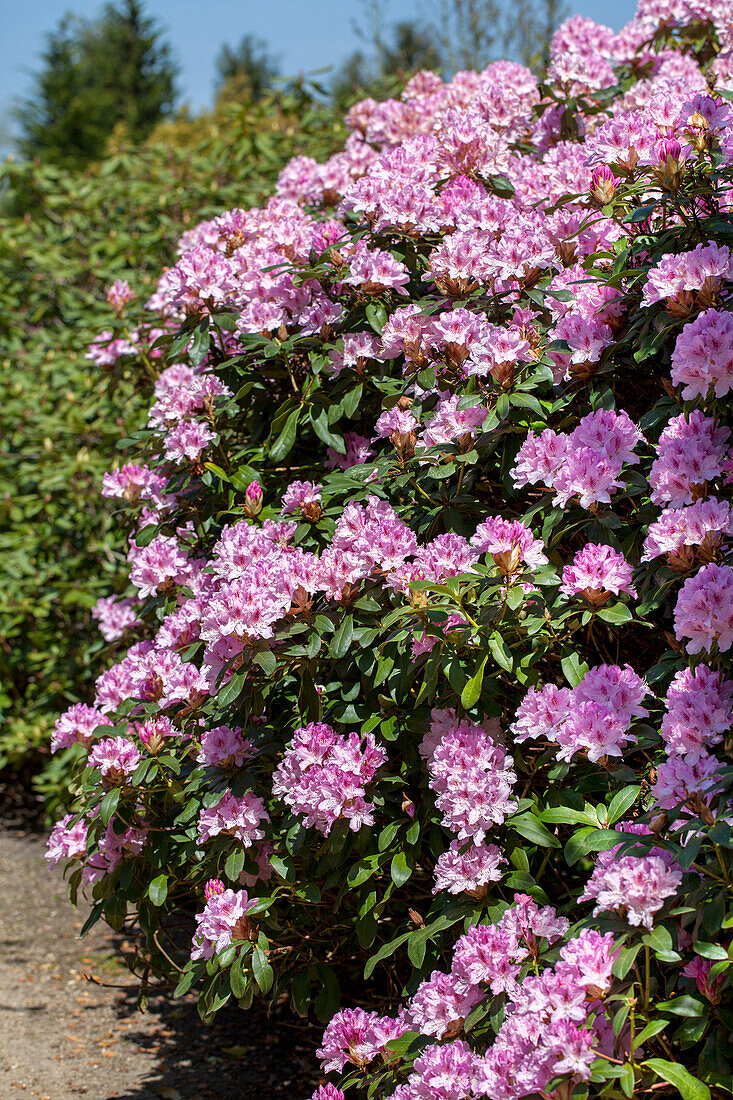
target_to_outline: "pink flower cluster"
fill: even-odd
[[[632,855],[618,855],[617,848],[600,854],[595,868],[580,897],[580,901],[593,900],[595,904],[593,916],[605,911],[615,912],[630,925],[652,929],[655,914],[661,910],[667,898],[675,896],[682,881],[682,869],[670,864],[663,854],[658,855],[652,854],[639,857]]]
[[[597,606],[607,602],[611,595],[619,595],[622,591],[636,597],[636,591],[632,584],[632,568],[621,553],[606,545],[588,543],[575,556],[572,563],[563,568],[561,591],[569,596],[580,595],[592,606]]]
[[[239,768],[245,759],[253,755],[255,750],[250,741],[243,737],[242,730],[237,730],[225,725],[220,725],[204,732],[201,737],[201,748],[196,761],[211,767],[218,766],[230,769]]]
[[[476,925],[457,940],[450,973],[436,971],[422,983],[395,1020],[350,1008],[337,1013],[328,1025],[319,1054],[325,1071],[343,1070],[349,1063],[363,1069],[376,1058],[390,1059],[384,1043],[408,1030],[451,1042],[428,1046],[416,1060],[408,1080],[392,1094],[393,1100],[448,1100],[453,1097],[474,1096],[512,1100],[541,1091],[553,1076],[567,1074],[576,1079],[588,1079],[596,1048],[607,1046],[602,997],[610,990],[615,952],[613,935],[585,929],[561,945],[557,964],[527,974],[527,963],[537,962],[545,948],[566,938],[570,924],[550,907],[540,908],[527,895],[515,895],[514,903],[495,925]],[[475,1053],[465,1041],[454,1038],[468,1013],[488,995],[506,994],[505,1016],[495,1040],[484,1054]]]
[[[475,846],[482,846],[487,833],[505,820],[518,807],[512,789],[517,779],[505,749],[492,738],[482,727],[461,721],[444,733],[431,746],[428,759],[429,785],[436,795],[436,806],[442,814],[442,824],[457,835],[459,841],[471,840]]]
[[[704,651],[710,653],[715,647],[720,652],[726,652],[733,644],[733,567],[711,563],[702,568],[698,573],[686,580],[678,596],[674,612],[675,635],[679,641],[687,639],[687,652],[694,654]]]
[[[78,742],[87,746],[92,742],[96,727],[107,724],[107,719],[104,713],[97,708],[87,706],[86,704],[79,703],[73,705],[56,720],[52,734],[51,743],[52,753]]]
[[[347,820],[350,830],[357,831],[365,824],[374,824],[373,806],[365,797],[367,785],[374,779],[377,769],[387,762],[387,754],[370,733],[362,736],[355,732],[345,735],[338,734],[326,723],[312,723],[296,731],[273,775],[273,793],[284,801],[294,813],[303,816],[305,825],[316,828],[327,837],[338,819]]]
[[[728,453],[730,430],[699,410],[694,410],[687,416],[683,414],[670,420],[662,432],[656,448],[657,456],[652,465],[649,475],[652,501],[657,504],[669,504],[676,508],[687,505],[706,495],[708,483],[713,482],[723,473]]]
[[[262,840],[265,834],[261,826],[270,821],[261,798],[249,791],[241,798],[235,796],[228,789],[217,803],[200,811],[197,829],[199,840],[204,842],[221,834],[231,836],[240,842],[245,849],[251,847],[255,841]]]
[[[570,435],[560,435],[547,428],[539,436],[529,435],[521,446],[511,473],[516,486],[541,483],[555,492],[553,503],[564,507],[575,497],[582,508],[590,508],[600,503],[610,503],[611,495],[623,485],[620,476],[625,465],[640,462],[633,450],[644,437],[626,413],[600,410],[584,417]]]
[[[630,727],[633,719],[647,716],[648,712],[641,704],[648,692],[647,684],[628,666],[601,665],[587,671],[582,681],[574,689],[560,688],[551,683],[540,689],[531,688],[518,708],[511,730],[517,742],[529,739],[542,739],[558,746],[557,759],[571,761],[576,754],[585,753],[590,761],[598,761],[607,756],[622,757],[625,745],[634,740]]]
[[[196,914],[196,930],[193,937],[191,955],[192,960],[203,959],[207,960],[220,953],[235,941],[248,939],[248,931],[246,914],[255,903],[244,890],[237,891],[225,889],[219,880],[211,880],[206,891],[206,903],[203,910]]]

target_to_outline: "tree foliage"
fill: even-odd
[[[121,126],[131,140],[143,141],[158,122],[172,112],[177,96],[176,85],[177,67],[157,21],[145,14],[142,0],[120,0],[107,4],[99,18],[89,21],[73,15],[64,16],[57,28],[49,34],[32,95],[19,105],[15,113],[21,128],[19,147],[24,157],[37,157],[64,166],[78,166],[101,158],[113,128]]]
[[[226,43],[222,47],[216,61],[217,79],[216,84],[217,92],[223,99],[232,99],[240,96],[257,100],[273,87],[273,83],[280,74],[280,66],[278,60],[271,54],[265,41],[251,34],[245,34],[234,49]]]

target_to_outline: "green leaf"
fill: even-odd
[[[383,303],[376,301],[372,301],[367,304],[366,309],[366,317],[368,322],[374,331],[380,336],[387,320],[387,311]]]
[[[683,1100],[710,1100],[711,1094],[708,1086],[691,1075],[687,1069],[680,1064],[657,1058],[646,1059],[643,1065],[664,1080],[676,1088]]]
[[[697,998],[687,995],[682,995],[666,1001],[659,1002],[657,1006],[659,1010],[690,1018],[698,1018],[702,1016],[706,1013],[706,1007],[704,1003]]]
[[[412,932],[408,931],[395,938],[395,939],[383,945],[377,953],[369,958],[365,964],[364,975],[365,979],[369,978],[378,964],[390,956],[408,939]]]
[[[331,967],[321,963],[316,963],[316,972],[320,989],[315,999],[314,1006],[319,1020],[323,1023],[328,1022],[338,1009],[339,1001],[339,987],[338,980],[334,971]]]
[[[117,808],[121,795],[121,790],[118,786],[107,792],[100,805],[100,818],[103,825],[107,825],[114,814]]]
[[[330,655],[336,659],[340,659],[347,654],[353,635],[353,617],[350,613],[342,621],[332,639],[329,648]]]
[[[646,221],[656,210],[657,202],[652,202],[638,207],[626,217],[624,219],[625,222],[629,222],[635,224]]]
[[[245,686],[246,675],[246,671],[240,671],[235,673],[219,692],[217,698],[217,705],[220,709],[224,709],[237,700],[244,690]]]
[[[617,625],[629,622],[632,618],[631,610],[624,604],[618,603],[598,611],[598,617],[607,622]]]
[[[272,460],[276,462],[281,460],[286,457],[294,445],[296,439],[297,427],[301,410],[299,406],[289,414],[282,429],[277,437],[270,447],[269,455]]]
[[[401,826],[403,822],[397,821],[393,821],[386,825],[381,831],[378,838],[378,851],[383,851],[389,847]]]
[[[592,851],[603,851],[615,846],[624,838],[616,830],[596,829],[591,827],[579,830],[570,838],[565,847],[565,854],[566,862],[571,866],[585,855]]]
[[[498,631],[494,631],[489,637],[488,644],[491,653],[497,663],[501,667],[507,671],[511,671],[513,667],[513,660],[511,652]]]
[[[569,807],[562,806],[560,807],[551,807],[543,810],[539,816],[542,821],[554,824],[583,824],[596,828],[598,823],[587,812],[573,809]]]
[[[252,955],[252,967],[255,980],[262,993],[267,993],[272,987],[274,980],[274,972],[261,946],[259,944],[254,947]]]
[[[352,866],[347,875],[347,883],[350,888],[353,889],[361,885],[370,878],[373,874],[379,870],[379,856],[376,854],[371,854]]]
[[[237,848],[228,855],[225,865],[224,871],[227,878],[232,882],[237,882],[244,866],[245,856],[245,852],[243,848]]]
[[[662,1032],[669,1025],[669,1021],[660,1019],[656,1019],[649,1022],[634,1038],[634,1045],[636,1049],[649,1039]]]
[[[625,1064],[622,1068],[618,1078],[623,1094],[630,1099],[633,1098],[635,1085],[635,1076],[634,1067],[629,1064]]]
[[[168,878],[166,874],[160,874],[150,882],[148,889],[148,895],[152,903],[155,907],[159,907],[164,904],[168,893]]]
[[[385,1044],[385,1048],[395,1056],[400,1058],[405,1054],[415,1041],[421,1037],[419,1032],[409,1031],[404,1033],[398,1038],[390,1040]]]
[[[614,975],[620,979],[624,979],[631,969],[640,950],[643,945],[639,942],[628,947],[622,947],[619,951],[614,961],[612,970]]]
[[[582,661],[577,653],[573,652],[568,655],[561,660],[561,667],[564,675],[570,686],[574,688],[581,682],[588,670],[589,666],[583,661]]]
[[[345,454],[346,449],[343,437],[339,434],[331,431],[328,422],[328,416],[325,409],[321,409],[317,416],[311,415],[311,423],[316,434],[320,438],[323,443],[332,448],[339,454]]]
[[[180,997],[186,994],[194,983],[199,979],[204,971],[200,963],[198,964],[190,965],[185,968],[177,984],[173,994],[174,998]]]
[[[410,877],[412,873],[412,861],[405,852],[401,851],[395,854],[391,862],[390,872],[392,880],[397,887],[401,887]]]
[[[612,825],[617,821],[621,819],[632,806],[638,797],[640,790],[640,786],[629,786],[615,795],[612,799],[608,807],[607,814],[607,825]]]
[[[431,931],[427,928],[421,928],[412,933],[407,942],[407,954],[411,962],[416,968],[420,968],[423,964],[426,952],[427,943]]]
[[[253,663],[260,667],[266,676],[270,679],[274,674],[277,667],[277,660],[276,656],[270,649],[257,651],[253,657]]]
[[[693,944],[693,951],[697,954],[705,958],[718,961],[727,961],[729,958],[728,952],[722,946],[706,942],[697,942]]]
[[[194,367],[200,365],[207,353],[209,349],[211,339],[208,326],[208,321],[204,321],[195,331],[193,338],[189,347],[189,358],[191,363]]]
[[[542,847],[561,848],[561,843],[546,827],[535,814],[528,812],[509,819],[508,824],[518,833],[530,842]]]
[[[244,972],[243,965],[245,956],[240,953],[234,960],[229,971],[229,980],[231,989],[234,996],[238,1001],[247,994],[249,983],[249,976]]]
[[[482,688],[485,667],[489,656],[485,655],[473,676],[465,685],[461,693],[461,705],[467,710],[471,709],[476,703],[480,697]]]

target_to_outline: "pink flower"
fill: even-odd
[[[518,806],[511,793],[517,779],[505,749],[494,741],[481,727],[464,722],[445,734],[434,748],[428,763],[429,785],[436,795],[436,806],[442,814],[442,824],[456,834],[460,841],[471,839],[476,845],[482,845],[487,832],[504,821]]]
[[[200,455],[217,436],[205,423],[195,420],[183,420],[167,432],[164,441],[164,454],[167,459],[179,463],[185,459],[191,462],[195,462],[199,460]]]
[[[500,571],[508,577],[520,571],[523,564],[534,570],[547,563],[548,559],[544,553],[544,546],[541,540],[535,538],[525,524],[518,520],[510,521],[497,516],[488,518],[479,525],[471,539],[471,545],[480,553],[490,554]]]
[[[679,594],[674,612],[675,637],[679,640],[689,639],[686,651],[693,654],[703,651],[710,653],[715,645],[719,652],[726,652],[733,644],[733,570],[729,566],[712,563],[705,566],[694,576],[686,580]]]
[[[82,704],[74,704],[56,720],[51,739],[51,750],[54,752],[78,742],[85,745],[89,745],[98,726],[107,724],[107,718],[101,710]]]
[[[110,597],[100,598],[92,609],[91,615],[99,624],[100,632],[107,643],[121,639],[127,631],[140,624],[141,620],[136,609],[140,606],[135,598],[122,598]]]
[[[684,327],[677,339],[672,356],[672,380],[675,385],[682,386],[682,397],[686,400],[692,400],[697,397],[707,397],[711,389],[718,398],[724,397],[733,387],[733,315],[729,312],[716,309],[707,309]]]
[[[327,837],[338,818],[347,820],[352,831],[357,831],[365,824],[373,824],[373,806],[365,798],[365,788],[372,780],[378,768],[386,762],[387,754],[376,742],[372,734],[361,736],[356,731],[346,736],[338,734],[326,723],[313,723],[296,732],[273,776],[273,793],[280,798],[297,814],[303,815],[306,826],[315,827]]]
[[[253,518],[261,512],[263,501],[263,491],[259,481],[252,481],[247,487],[245,491],[245,513],[249,518]]]
[[[665,255],[659,263],[650,269],[642,299],[642,306],[648,306],[663,299],[681,300],[684,294],[703,290],[713,291],[724,281],[733,280],[733,258],[729,249],[710,240],[707,244],[700,243],[690,252]]]
[[[718,548],[724,535],[733,535],[733,510],[728,502],[710,498],[679,509],[665,508],[657,521],[649,525],[642,561],[648,561],[665,554],[668,562],[674,568],[685,570],[693,567],[704,555],[713,556]]]
[[[375,438],[387,438],[407,436],[419,427],[418,421],[410,411],[395,407],[383,412],[378,419],[375,426]]]
[[[191,958],[194,960],[203,959],[207,960],[220,953],[235,941],[248,938],[249,929],[247,923],[246,913],[255,903],[255,899],[249,899],[245,890],[235,891],[228,889],[221,891],[209,890],[205,906],[202,912],[196,914],[197,927],[192,940]]]
[[[496,845],[467,844],[454,840],[447,851],[440,855],[435,867],[433,894],[444,890],[452,894],[467,893],[481,896],[489,882],[501,881],[502,875],[500,865],[506,862]]]
[[[106,295],[108,302],[117,313],[121,314],[125,304],[135,298],[135,294],[127,281],[118,279],[108,289]]]
[[[720,991],[722,986],[724,975],[720,974],[710,982],[709,974],[714,961],[697,956],[686,964],[682,971],[683,975],[694,979],[699,992],[705,996],[711,1004],[718,1004],[720,1000]]]
[[[246,848],[250,848],[255,841],[263,839],[265,834],[260,825],[270,822],[261,799],[249,790],[240,799],[227,790],[219,801],[210,808],[202,808],[199,815],[197,830],[199,839],[203,842],[222,834],[234,837]]]
[[[254,755],[255,751],[251,743],[243,737],[241,730],[235,730],[226,725],[222,725],[206,731],[202,734],[201,743],[201,749],[197,757],[197,761],[208,766],[220,766],[230,769],[239,768],[246,758]]]
[[[441,1038],[460,1021],[464,1020],[483,997],[483,992],[479,986],[468,986],[458,981],[454,975],[435,970],[428,979],[421,982],[411,999],[404,1015],[404,1023],[407,1030],[418,1030],[421,1034]]]
[[[611,594],[618,595],[623,591],[635,597],[636,591],[632,584],[632,568],[622,554],[605,545],[590,543],[577,553],[571,565],[567,565],[563,568],[561,591],[569,596],[581,595],[591,604],[597,606],[607,602]]]
[[[376,1057],[384,1051],[388,1041],[399,1037],[406,1028],[396,1020],[381,1016],[376,1012],[368,1012],[358,1008],[342,1010],[334,1015],[325,1029],[320,1049],[316,1053],[321,1062],[324,1072],[342,1071],[349,1063],[363,1069]]]
[[[676,507],[693,503],[697,498],[705,495],[706,484],[721,475],[727,455],[730,430],[695,408],[687,417],[683,414],[670,420],[661,434],[657,447],[657,455],[649,475],[649,483],[652,489],[651,498],[656,505],[668,503]]]
[[[708,748],[719,743],[733,722],[733,681],[724,679],[720,672],[716,672],[704,665],[699,665],[694,669],[685,668],[676,674],[667,692],[666,701],[667,712],[662,720],[661,735],[666,744],[667,752],[685,758],[686,762],[692,765],[707,755]]]
[[[103,777],[113,783],[121,783],[135,771],[141,759],[140,753],[132,742],[122,737],[101,738],[92,748],[87,761],[90,766],[98,767]]]
[[[625,744],[635,739],[629,729],[632,718],[646,716],[648,711],[641,705],[648,691],[647,684],[628,667],[602,665],[589,670],[582,681],[572,690],[558,688],[551,684],[539,690],[531,688],[519,707],[511,729],[516,739],[541,738],[559,745],[558,758],[570,761],[579,752],[587,753],[588,759],[594,762],[606,756],[622,757]]]
[[[661,857],[652,855],[642,857],[628,856],[617,857],[613,864],[597,866],[579,899],[595,901],[594,916],[604,911],[615,911],[630,925],[652,928],[654,916],[662,907],[666,899],[675,896],[682,880],[682,869],[668,866]]]
[[[48,839],[45,857],[51,867],[55,867],[62,859],[71,859],[82,858],[86,857],[87,831],[87,825],[84,818],[74,821],[76,814],[68,813],[55,824]]]
[[[293,481],[289,485],[282,497],[281,511],[283,515],[302,513],[307,517],[316,512],[320,515],[321,485],[313,482]]]

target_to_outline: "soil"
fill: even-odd
[[[172,1002],[169,997],[151,995],[145,1015],[136,1010],[136,981],[115,954],[115,934],[99,922],[82,941],[78,936],[87,912],[71,908],[61,876],[50,872],[43,858],[45,840],[42,834],[17,827],[0,833],[0,1100],[76,1100],[81,1096],[93,1100],[243,1100],[302,1100],[310,1095],[320,1079],[314,1053],[320,1032],[307,1027],[282,1008],[270,1015],[257,1005],[247,1012],[225,1008],[208,1027],[201,1024],[192,997]]]

